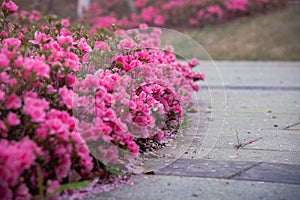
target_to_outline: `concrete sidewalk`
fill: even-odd
[[[132,186],[128,186],[101,194],[95,199],[135,199],[139,200],[146,199],[152,200],[159,199],[169,200],[178,199],[273,199],[300,199],[300,62],[216,62],[218,69],[211,63],[203,61],[199,71],[205,72],[207,79],[206,83],[201,83],[202,89],[198,94],[194,96],[195,106],[188,116],[191,122],[189,127],[182,127],[182,134],[168,146],[159,151],[161,158],[150,159],[145,164],[145,168],[154,173],[135,177],[136,183]],[[163,158],[166,154],[175,156],[172,158]]]

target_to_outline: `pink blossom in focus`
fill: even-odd
[[[42,78],[49,78],[50,70],[50,66],[44,62],[43,58],[39,58],[37,57],[33,59],[34,58],[27,58],[29,57],[25,58],[23,65],[24,68],[27,72],[32,71],[36,73],[36,74]]]
[[[45,112],[49,107],[49,103],[44,99],[40,99],[33,97],[31,97],[31,93],[27,93],[27,96],[25,96],[24,101],[25,102],[24,109],[24,113],[30,116],[33,122],[41,122],[45,120],[46,113]]]
[[[66,86],[63,86],[65,87],[59,89],[59,93],[62,99],[62,104],[66,105],[68,109],[71,109],[72,107],[72,96],[73,92],[72,90],[68,90]]]
[[[79,59],[77,55],[71,52],[66,52],[65,54],[64,52],[65,60],[64,64],[68,67],[72,68],[74,71],[78,71],[80,67],[80,63]]]
[[[31,140],[27,136],[18,142],[14,141],[9,142],[3,138],[0,142],[0,161],[1,159],[0,168],[0,179],[2,184],[5,183],[12,187],[17,185],[20,177],[24,170],[29,169],[31,165],[33,165],[36,158],[36,154],[39,155],[41,154],[41,149]],[[21,188],[20,192],[26,190],[26,188]],[[9,156],[13,154],[15,156]]]

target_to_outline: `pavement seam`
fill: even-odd
[[[227,90],[252,90],[269,91],[299,91],[300,89],[300,87],[296,86],[232,86],[226,85],[224,86],[212,86],[206,87],[208,86],[202,86],[201,89],[210,90],[223,90],[224,88]]]
[[[227,179],[231,179],[242,174],[243,173],[244,173],[249,170],[262,164],[262,162],[257,162],[259,163],[254,163],[254,164],[244,169],[243,169],[240,171],[234,174],[227,177],[225,178]]]
[[[256,150],[263,151],[282,152],[300,152],[297,150],[282,150],[270,149],[254,148],[245,147],[237,149],[235,148],[229,147],[225,147],[217,146],[213,148],[218,149],[224,149],[228,150],[227,149],[239,151],[242,150]]]

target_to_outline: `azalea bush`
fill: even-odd
[[[181,26],[185,27],[189,26],[196,27],[202,26],[213,23],[221,23],[241,16],[254,15],[258,13],[265,13],[276,9],[283,8],[287,6],[286,0],[204,0],[134,0],[134,10],[130,10],[127,1],[111,0],[97,0],[92,3],[90,8],[82,18],[81,20],[90,23],[94,28],[106,26],[115,23],[120,25],[123,27],[137,27],[139,23],[146,23],[152,26],[159,26],[176,27]]]
[[[204,74],[194,74],[191,69],[200,63],[195,58],[185,64],[178,61],[171,46],[161,47],[159,38],[161,33],[160,29],[148,29],[146,25],[141,25],[141,30],[124,31],[118,30],[113,26],[106,29],[91,29],[78,25],[72,26],[67,19],[60,20],[53,16],[42,17],[38,11],[16,13],[18,6],[12,1],[3,1],[1,9],[0,58],[0,195],[2,199],[52,199],[58,197],[60,191],[67,188],[75,188],[81,185],[69,184],[100,177],[106,176],[108,172],[120,175],[131,172],[132,165],[141,152],[138,141],[140,139],[150,138],[161,144],[179,129],[185,109],[190,103],[192,92],[199,89],[195,81],[204,79]]]

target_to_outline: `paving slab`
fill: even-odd
[[[272,182],[283,183],[300,184],[300,165],[293,165],[277,163],[262,163],[250,169],[231,178],[235,179],[246,180],[263,181]]]
[[[148,175],[148,176],[137,177],[136,180],[137,183],[132,186],[127,186],[117,189],[113,192],[105,192],[95,198],[90,198],[96,200],[142,200],[193,200],[201,199],[205,200],[207,199],[216,200],[233,200],[237,199],[252,200],[299,200],[300,196],[300,185],[276,183],[236,180],[219,179],[192,177],[166,176],[162,175],[152,176]]]
[[[273,163],[269,163],[242,161],[211,160],[205,159],[177,159],[176,161],[169,165],[157,171],[157,174],[162,175],[168,175],[190,177],[199,177],[216,178],[233,179],[246,180],[259,181],[270,182],[287,183],[296,184],[300,185],[300,165],[289,164]]]
[[[220,92],[215,92],[215,89],[210,89],[210,91],[205,91],[203,90],[199,92],[198,99],[195,98],[195,101],[200,101],[201,103],[196,102],[195,106],[197,110],[202,111],[207,111],[209,106],[213,108],[209,111],[216,112],[224,112],[224,107],[229,112],[236,112],[259,113],[267,113],[274,114],[287,113],[300,114],[300,89],[296,91],[272,91],[268,90],[264,91],[240,90],[226,90],[227,99],[225,103],[224,100],[223,93],[218,90],[216,90]]]
[[[250,87],[259,87],[257,88],[267,87],[271,88],[282,87],[286,88],[293,87],[299,87],[300,79],[299,73],[300,69],[300,62],[256,62],[238,61],[234,62],[230,61],[218,61],[220,62],[215,62],[218,69],[223,80],[225,85],[229,86]],[[202,61],[200,66],[195,70],[200,71],[206,74],[207,82],[210,86],[220,86],[220,77],[215,72],[215,65],[208,61]]]
[[[190,149],[188,154],[183,154],[181,158],[201,159],[204,158],[215,160],[249,161],[258,162],[262,162],[260,161],[267,162],[276,163],[295,164],[299,164],[300,160],[299,151],[290,151],[278,150],[256,149],[248,149],[240,148],[242,149],[226,148],[221,148],[215,147],[213,148],[196,148],[198,149],[192,148]]]
[[[171,164],[157,171],[157,174],[162,175],[184,176],[187,177],[196,177],[219,178],[225,178],[229,179],[235,175],[247,170],[261,163],[253,162],[230,161],[218,160],[196,159],[182,159],[178,159]]]
[[[276,114],[255,113],[251,114],[247,113],[234,113],[228,112],[225,116],[221,113],[215,113],[212,115],[207,115],[200,113],[194,113],[188,117],[190,129],[196,131],[196,132],[190,131],[186,133],[191,135],[196,133],[197,131],[202,133],[200,134],[205,134],[207,129],[219,129],[224,122],[224,126],[230,127],[233,132],[238,131],[258,131],[265,130],[274,131],[289,130],[293,130],[300,133],[300,125],[291,126],[296,123],[300,123],[300,119],[299,118],[300,114]]]

